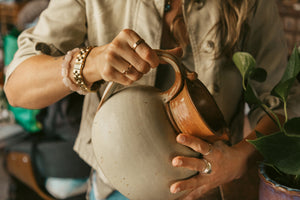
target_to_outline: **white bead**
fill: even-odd
[[[88,93],[84,91],[79,87],[78,87],[74,84],[72,82],[68,77],[70,65],[70,63],[72,59],[74,54],[78,52],[79,50],[80,49],[76,48],[71,51],[68,51],[67,54],[66,54],[62,64],[61,74],[63,78],[62,80],[65,86],[71,90],[72,91],[74,91],[82,95],[84,95]]]

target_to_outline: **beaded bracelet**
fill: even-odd
[[[82,95],[85,95],[90,92],[94,92],[98,90],[103,83],[105,83],[105,81],[103,80],[97,81],[93,83],[90,89],[87,87],[83,79],[82,71],[84,67],[86,59],[86,58],[92,47],[87,47],[85,48],[80,48],[82,49],[76,48],[67,52],[67,53],[62,64],[62,69],[61,73],[63,77],[63,83],[64,83],[66,87],[70,88],[71,91],[74,91]],[[76,60],[74,65],[73,74],[74,78],[76,82],[76,85],[72,82],[68,76],[69,74],[70,63],[72,59],[74,54],[79,53],[77,52],[81,52],[77,55]]]
[[[68,51],[64,58],[62,65],[62,67],[61,74],[63,78],[62,80],[65,86],[71,90],[72,91],[74,91],[82,95],[84,95],[88,93],[84,91],[79,87],[78,87],[74,84],[72,82],[68,76],[69,74],[70,63],[73,57],[73,55],[80,51],[79,48],[75,48],[74,50]]]

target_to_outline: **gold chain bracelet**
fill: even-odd
[[[86,59],[88,55],[93,48],[94,47],[84,47],[86,48],[81,48],[79,53],[76,57],[76,58],[73,71],[73,75],[76,85],[81,88],[81,90],[85,91],[86,92],[95,92],[97,88],[93,88],[89,89],[86,84],[83,77],[83,69],[85,65]]]

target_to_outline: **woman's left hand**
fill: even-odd
[[[240,178],[245,172],[247,168],[247,159],[249,155],[242,150],[241,151],[240,145],[233,146],[231,147],[227,145],[222,141],[218,141],[213,144],[210,144],[201,139],[191,135],[185,134],[179,134],[177,137],[177,142],[189,147],[203,155],[203,159],[198,158],[178,156],[173,158],[172,162],[173,166],[178,167],[182,167],[200,172],[198,174],[189,179],[176,182],[170,186],[170,192],[175,193],[182,191],[187,191],[187,195],[183,199],[185,200],[196,199],[200,197],[207,192],[212,189],[236,179]],[[205,168],[208,172],[205,173]],[[211,170],[208,169],[211,167]]]

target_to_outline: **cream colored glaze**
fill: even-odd
[[[135,86],[123,90],[114,95],[106,102],[96,114],[93,126],[92,139],[94,150],[96,156],[100,167],[104,174],[114,187],[131,200],[159,200],[176,199],[180,194],[174,195],[169,192],[169,186],[176,180],[184,179],[195,174],[196,172],[180,168],[176,168],[171,165],[171,160],[175,155],[199,156],[199,154],[177,143],[175,139],[176,134],[169,120],[164,108],[164,104],[158,91],[152,87],[140,86]]]

